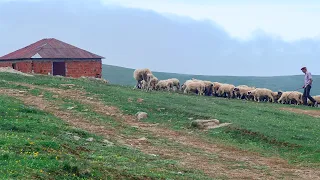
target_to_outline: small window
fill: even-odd
[[[15,69],[16,69],[16,63],[12,63],[12,68]]]

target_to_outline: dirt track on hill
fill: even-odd
[[[174,147],[164,144],[160,147],[149,143],[148,140],[142,141],[135,137],[128,137],[121,134],[118,129],[115,129],[102,123],[94,122],[71,110],[65,110],[60,108],[56,103],[46,100],[39,96],[33,96],[27,93],[21,92],[17,90],[7,89],[0,89],[0,93],[15,97],[21,100],[28,105],[34,106],[40,109],[53,114],[57,117],[67,122],[72,126],[83,129],[89,132],[109,138],[115,139],[124,144],[138,149],[145,153],[158,155],[163,158],[173,159],[179,161],[180,165],[188,168],[201,170],[210,177],[216,178],[245,179],[277,179],[281,178],[290,179],[320,179],[320,172],[315,169],[308,169],[300,167],[296,167],[288,164],[285,160],[275,157],[269,158],[263,157],[256,153],[244,151],[231,147],[220,144],[214,144],[194,135],[183,132],[177,132],[157,124],[152,124],[139,121],[133,116],[123,114],[117,107],[107,106],[96,97],[87,97],[85,91],[71,89],[69,90],[64,90],[56,88],[49,88],[27,84],[18,84],[20,85],[52,92],[60,97],[67,98],[90,106],[95,112],[105,116],[111,117],[127,126],[138,127],[144,136],[147,132],[157,139],[166,139],[179,145],[179,147]],[[183,152],[178,148],[190,148],[200,150],[198,151]]]
[[[295,113],[308,115],[314,117],[319,118],[320,116],[320,110],[306,110],[294,108],[281,108],[280,110],[288,111],[291,112]]]

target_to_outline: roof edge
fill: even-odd
[[[79,60],[77,61],[93,60],[101,60],[106,58],[27,58],[11,59],[1,59],[0,57],[0,64],[1,62],[14,61],[47,61],[58,60],[56,61],[62,60],[66,60],[70,61],[75,60],[75,61]]]

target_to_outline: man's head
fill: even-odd
[[[305,67],[301,68],[301,71],[304,73],[308,72],[307,71],[307,69],[308,68]]]

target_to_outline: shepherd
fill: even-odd
[[[312,82],[313,82],[311,73],[308,71],[306,67],[302,67],[304,68],[301,68],[301,71],[305,74],[304,81],[304,86],[302,88],[304,89],[303,98],[303,104],[307,106],[308,105],[307,100],[308,98],[312,103],[313,101],[314,106],[317,107],[318,107],[318,104],[316,100],[314,100],[314,98],[310,95],[310,91],[312,87]]]

